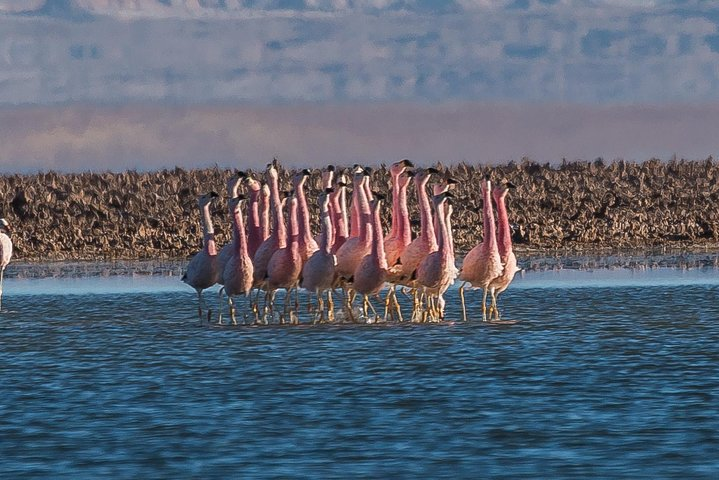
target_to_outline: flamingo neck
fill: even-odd
[[[296,196],[298,205],[299,215],[299,234],[304,243],[308,243],[312,240],[309,215],[304,189],[305,178],[303,177],[297,184],[295,187]]]
[[[483,226],[485,237],[483,241],[488,247],[493,249],[497,247],[496,229],[493,212],[491,195],[490,191],[491,187],[488,181],[483,190]]]
[[[411,241],[411,228],[409,212],[407,204],[407,191],[409,183],[408,182],[399,186],[396,204],[399,217],[397,237],[402,239],[403,244],[408,245]]]
[[[213,256],[217,254],[213,225],[211,218],[209,203],[201,208],[203,229],[203,242],[205,251],[210,255]]]
[[[263,241],[269,237],[270,233],[270,198],[265,194],[260,196],[259,201],[259,216],[261,239]]]
[[[436,248],[437,239],[435,235],[430,203],[426,189],[426,185],[428,181],[428,177],[420,180],[415,177],[415,183],[417,191],[420,214],[420,235],[424,237],[428,241],[430,245]]]
[[[358,189],[358,207],[361,214],[359,229],[359,236],[361,239],[363,244],[367,244],[371,240],[372,232],[368,226],[371,225],[372,217],[368,199],[366,195],[366,190],[364,186],[364,179]]]
[[[241,208],[238,205],[233,212],[233,234],[234,240],[233,245],[235,254],[244,256],[248,256],[248,240],[245,231]]]
[[[298,244],[299,238],[300,228],[298,216],[298,201],[294,198],[290,201],[289,218],[289,234],[287,237],[287,241],[285,246]]]
[[[362,212],[360,206],[360,192],[362,189],[361,185],[362,181],[355,178],[353,180],[352,203],[351,207],[352,211],[350,217],[350,237],[354,237],[359,236]]]
[[[504,195],[501,195],[495,198],[497,209],[497,240],[500,256],[504,257],[512,251],[511,230],[510,228]]]
[[[384,238],[380,215],[380,204],[379,203],[374,207],[372,228],[373,232],[372,247],[371,253],[382,269],[387,269],[388,267],[384,245]]]
[[[328,255],[330,254],[332,245],[331,238],[333,238],[333,228],[331,215],[329,210],[329,206],[326,202],[321,205],[321,219],[322,225],[319,248],[323,252]]]
[[[400,221],[400,216],[398,200],[400,186],[399,185],[399,178],[400,174],[395,172],[391,172],[392,184],[391,195],[392,201],[392,211],[391,226],[390,231],[388,237],[391,238],[397,237],[400,227],[399,225]]]

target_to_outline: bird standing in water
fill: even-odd
[[[9,224],[6,219],[2,218],[0,220],[0,310],[2,306],[2,296],[3,290],[2,288],[5,268],[6,268],[10,261],[12,256],[13,244],[9,236],[11,229]]]
[[[502,274],[490,283],[491,302],[489,315],[491,319],[493,312],[495,320],[500,320],[500,316],[497,304],[497,297],[505,290],[506,290],[513,279],[515,274],[520,270],[517,265],[517,260],[512,248],[511,233],[506,206],[505,199],[509,189],[517,188],[510,182],[506,181],[499,187],[495,187],[492,192],[493,197],[497,208],[497,241],[500,258],[503,268]]]
[[[491,191],[491,183],[488,174],[483,181],[481,186],[483,197],[483,240],[466,255],[458,278],[463,282],[459,289],[463,313],[463,320],[467,320],[464,296],[464,287],[468,283],[475,288],[481,288],[483,292],[482,314],[483,320],[487,320],[486,302],[490,284],[493,280],[501,275],[503,270],[497,243],[495,222],[493,214]]]
[[[198,295],[198,314],[201,322],[203,321],[202,310],[202,291],[216,284],[220,279],[220,273],[218,269],[217,255],[218,256],[215,240],[213,226],[210,213],[210,205],[219,195],[214,191],[199,197],[198,204],[201,214],[203,230],[203,248],[192,258],[182,279],[186,283],[195,289]],[[211,317],[211,310],[207,315]]]

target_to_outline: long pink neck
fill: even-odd
[[[331,214],[329,210],[330,205],[326,199],[320,204],[321,210],[320,217],[322,224],[319,249],[323,252],[328,255],[331,253],[333,234],[333,228]]]
[[[338,189],[330,194],[330,213],[332,221],[333,233],[331,239],[332,251],[336,251],[344,242],[348,237],[345,187],[338,186]]]
[[[384,237],[382,229],[382,225],[380,215],[380,210],[381,202],[378,201],[374,207],[372,228],[373,232],[372,247],[371,253],[376,262],[377,260],[380,268],[384,269],[388,268],[384,246]]]
[[[512,251],[511,230],[509,224],[505,201],[505,194],[501,194],[495,197],[497,208],[497,240],[499,252],[501,257],[504,257]]]
[[[304,191],[305,177],[302,177],[295,186],[295,190],[299,212],[299,227],[300,241],[305,244],[309,243],[313,240],[312,238],[310,225],[309,212]]]
[[[265,191],[260,195],[259,202],[259,210],[260,230],[262,241],[266,240],[270,235],[270,198]]]
[[[294,246],[298,245],[299,241],[300,226],[298,216],[298,202],[296,198],[292,198],[290,201],[289,216],[289,234],[287,238],[286,246]]]
[[[272,207],[274,212],[273,225],[273,230],[272,235],[276,235],[281,249],[285,247],[283,244],[286,240],[286,228],[283,213],[282,203],[280,197],[278,179],[275,175],[270,178],[270,183]]]
[[[248,233],[247,237],[248,246],[248,250],[252,256],[264,239],[262,234],[259,205],[260,197],[260,190],[252,190],[250,193],[248,212]]]
[[[249,256],[248,247],[248,240],[245,233],[244,222],[242,215],[241,207],[238,205],[233,212],[233,231],[235,254],[243,256]]]
[[[412,240],[411,235],[412,237],[409,212],[407,204],[407,189],[409,184],[409,180],[399,186],[398,191],[397,200],[394,202],[397,206],[399,216],[397,237],[402,239],[402,243],[407,246]]]
[[[493,249],[497,247],[496,230],[492,205],[491,192],[490,194],[491,186],[490,181],[485,181],[483,192],[483,226],[485,237],[483,241],[489,248]]]
[[[366,195],[366,190],[364,187],[367,177],[365,177],[360,183],[358,190],[358,207],[361,214],[360,219],[359,232],[359,236],[361,239],[363,244],[367,244],[371,241],[372,233],[371,229],[367,227],[371,225],[372,217],[368,198]]]
[[[203,223],[203,242],[205,251],[210,255],[213,256],[217,254],[216,244],[214,235],[214,231],[210,213],[210,207],[209,203],[201,207],[201,211]]]
[[[426,185],[430,177],[426,177],[422,179],[415,177],[415,185],[417,190],[420,213],[420,234],[425,240],[430,245],[436,249],[437,241],[435,234],[430,204],[426,189]]]
[[[445,216],[445,211],[446,211],[444,202],[440,202],[437,206],[435,215],[438,225],[438,251],[443,255],[449,255],[451,251],[450,248],[451,243],[449,229],[448,231],[447,219]]]
[[[360,225],[362,222],[362,212],[360,206],[360,191],[364,192],[361,185],[363,180],[362,179],[358,179],[356,175],[353,179],[352,204],[351,206],[352,210],[350,217],[350,238],[359,236],[360,229]]]
[[[392,215],[390,232],[388,236],[389,238],[393,238],[397,237],[400,230],[400,217],[399,204],[398,200],[400,187],[399,184],[399,178],[400,174],[393,171],[391,171],[392,185]]]

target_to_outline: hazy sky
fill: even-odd
[[[247,164],[260,165],[275,156],[298,165],[391,161],[405,156],[428,164],[433,161],[499,163],[527,156],[540,162],[602,157],[643,160],[652,156],[702,158],[719,153],[719,144],[713,131],[719,120],[719,8],[711,1],[567,0],[144,0],[0,0],[0,171],[115,169]]]

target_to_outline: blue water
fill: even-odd
[[[477,293],[470,293],[472,321],[462,324],[456,289],[448,293],[449,322],[443,324],[251,326],[229,327],[201,326],[196,318],[195,293],[175,277],[7,279],[0,318],[0,478],[494,478],[718,478],[719,454],[719,269],[618,270],[529,272],[518,278],[501,299],[503,317],[515,323],[491,324],[477,322]]]

